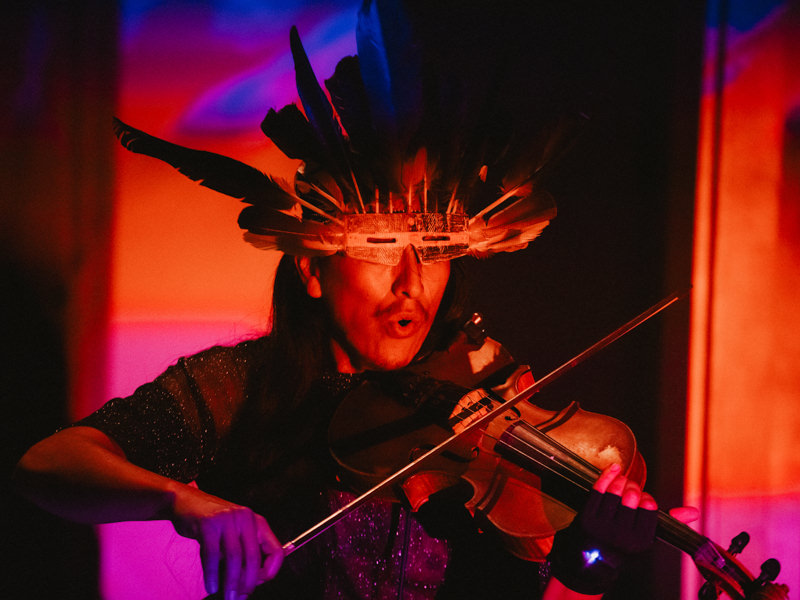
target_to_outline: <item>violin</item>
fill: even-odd
[[[352,502],[283,547],[287,555],[372,498],[388,498],[418,510],[439,493],[465,485],[470,489],[465,504],[480,528],[497,534],[509,552],[525,560],[544,561],[550,550],[554,533],[568,526],[603,468],[612,463],[619,463],[628,478],[643,485],[647,472],[631,429],[617,419],[582,410],[576,402],[559,411],[546,411],[529,401],[534,394],[550,382],[679,299],[683,294],[672,294],[534,384],[526,368],[520,368],[501,350],[493,372],[481,388],[471,389],[455,383],[463,371],[449,356],[439,354],[428,364],[398,373],[375,374],[342,401],[329,426],[329,444],[332,456],[340,466],[342,482],[356,490],[366,490]],[[777,560],[768,559],[756,578],[734,557],[747,543],[746,533],[739,534],[727,550],[659,509],[656,537],[689,555],[706,581],[699,593],[699,600],[710,600],[724,593],[733,600],[777,600],[789,598],[787,586],[771,584],[781,568]],[[492,380],[513,381],[516,385],[491,386]],[[450,378],[443,381],[433,376],[439,370]],[[517,376],[508,379],[509,369]]]

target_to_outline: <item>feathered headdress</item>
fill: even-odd
[[[161,159],[200,184],[247,203],[238,219],[246,240],[257,247],[313,257],[341,252],[360,259],[394,265],[408,244],[412,244],[423,262],[446,260],[468,254],[481,257],[522,248],[539,235],[557,212],[551,195],[541,187],[544,177],[563,147],[573,119],[554,118],[553,114],[521,115],[507,106],[501,66],[480,82],[470,82],[462,67],[465,60],[461,47],[450,48],[439,32],[413,21],[396,0],[366,0],[360,11],[356,31],[358,55],[341,59],[323,91],[313,71],[296,29],[291,29],[290,42],[302,111],[294,104],[268,112],[260,127],[287,157],[302,160],[293,182],[280,181],[229,157],[172,144],[115,120],[115,132],[126,149]]]

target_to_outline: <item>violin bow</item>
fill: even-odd
[[[550,372],[527,389],[488,412],[465,427],[458,433],[452,435],[382,481],[377,484],[295,538],[283,545],[284,554],[287,556],[324,532],[340,520],[363,505],[378,494],[411,475],[426,461],[455,445],[462,437],[486,424],[502,412],[531,397],[547,385],[640,325],[687,295],[691,288],[674,292],[618,328],[588,348]]]

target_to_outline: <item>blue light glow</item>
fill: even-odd
[[[591,566],[597,562],[602,560],[602,556],[599,550],[595,549],[583,551],[584,562],[586,566]]]

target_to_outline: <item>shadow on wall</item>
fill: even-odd
[[[52,273],[33,273],[30,266],[3,262],[0,283],[3,310],[1,331],[3,339],[0,378],[4,409],[0,436],[3,441],[2,463],[5,482],[19,458],[29,446],[64,425],[67,420],[67,372],[63,329],[54,309],[63,302],[64,290],[57,275]],[[47,599],[51,597],[89,599],[98,597],[97,546],[92,528],[67,522],[41,510],[12,492],[6,484],[2,488],[1,528],[4,547],[2,597]]]
[[[87,331],[95,331],[103,323],[107,281],[105,267],[111,208],[109,141],[96,135],[97,127],[107,131],[113,104],[116,51],[116,4],[99,0],[88,0],[67,4],[43,2],[14,3],[14,10],[5,10],[0,26],[0,47],[6,60],[0,73],[0,175],[4,187],[0,202],[0,299],[3,309],[0,319],[0,388],[3,400],[2,443],[2,506],[0,527],[4,550],[1,596],[11,598],[98,598],[97,545],[91,528],[65,522],[41,511],[11,492],[8,480],[14,465],[26,448],[67,423],[70,418],[68,403],[74,392],[75,373],[69,373],[68,365],[76,363],[76,348],[81,348]],[[97,362],[84,361],[80,375],[92,380]]]

